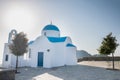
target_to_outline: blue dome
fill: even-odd
[[[52,30],[59,31],[58,27],[54,25],[50,24],[51,25],[47,25],[42,29],[45,30]]]

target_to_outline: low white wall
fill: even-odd
[[[77,64],[84,65],[97,67],[108,68],[112,68],[112,61],[81,61],[83,62],[80,62]],[[115,69],[120,69],[120,61],[115,61]]]

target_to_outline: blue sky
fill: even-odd
[[[0,1],[0,35],[1,33],[0,40],[0,54],[2,54],[3,53],[4,43],[7,42],[8,34],[9,33],[11,29],[16,29],[18,32],[23,31],[26,33],[27,33],[29,40],[33,40],[41,34],[41,31],[45,25],[49,24],[52,20],[52,23],[56,25],[60,29],[61,33],[61,36],[69,36],[71,37],[73,42],[77,47],[77,49],[81,50],[85,50],[90,53],[92,54],[96,54],[98,53],[96,49],[98,49],[103,38],[104,37],[111,32],[113,32],[113,35],[117,37],[118,43],[120,43],[120,0],[28,0],[20,0],[14,1],[16,0],[7,1],[9,0],[3,0],[5,1]],[[116,55],[120,55],[120,47],[118,47],[118,49],[116,51]]]

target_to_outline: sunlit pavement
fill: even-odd
[[[78,64],[79,65],[71,66],[66,66],[54,68],[48,69],[40,67],[38,68],[19,68],[20,74],[16,74],[16,80],[120,80],[120,71],[107,70],[104,68],[91,66]]]

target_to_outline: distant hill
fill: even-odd
[[[87,52],[88,51],[82,50],[77,50],[76,55],[78,60],[79,59],[85,57],[91,57],[92,55]]]

